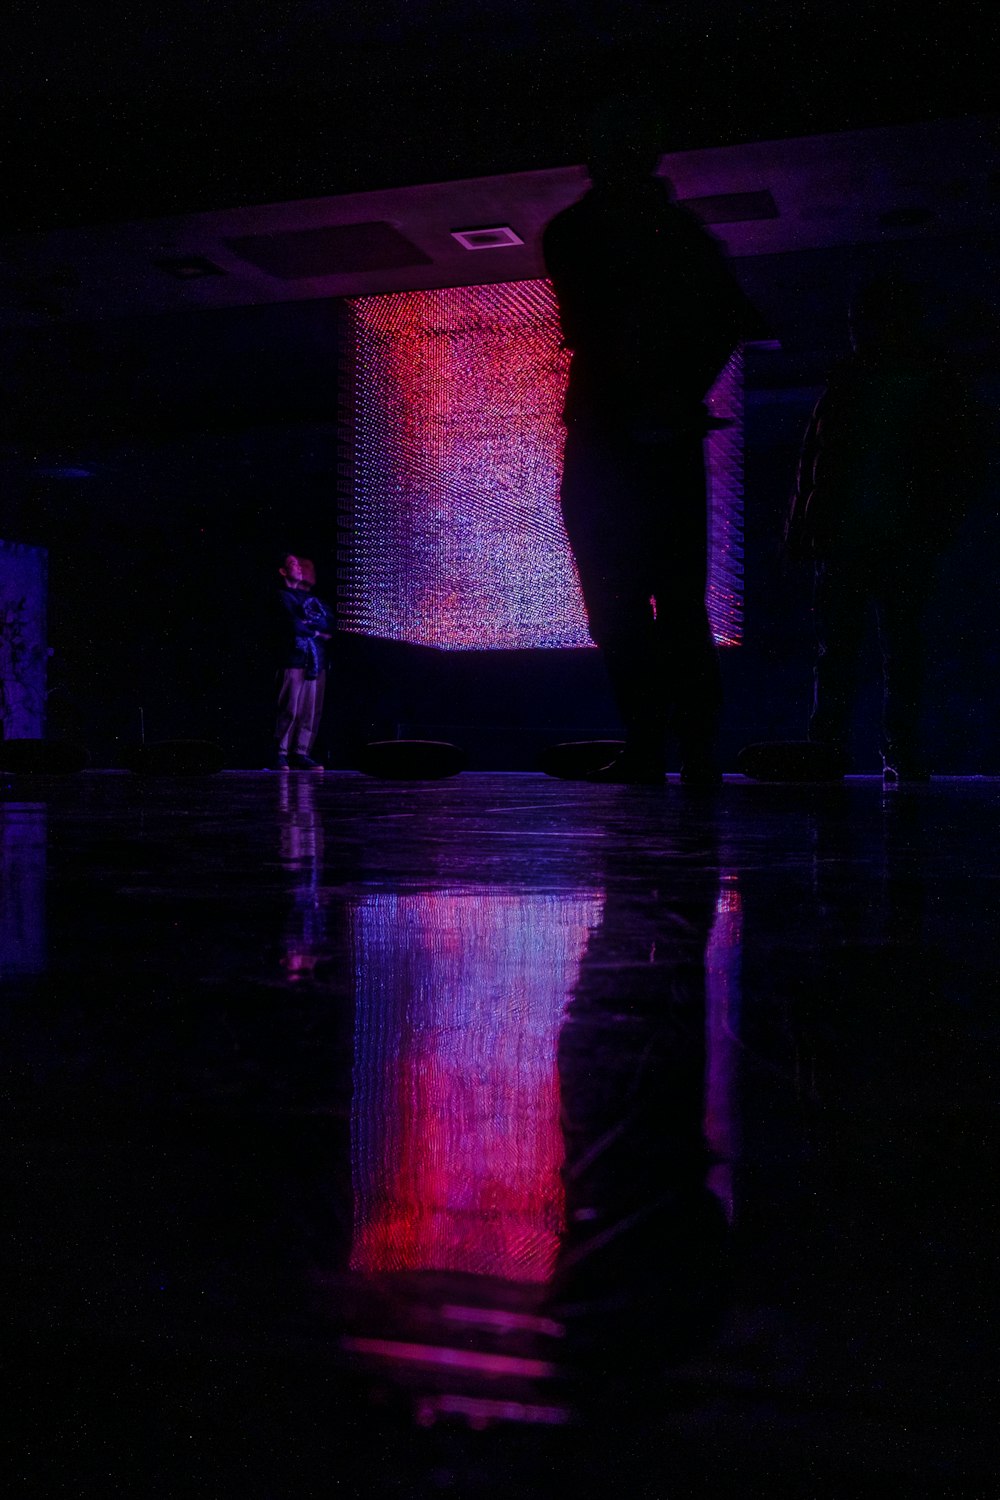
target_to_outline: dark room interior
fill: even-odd
[[[344,7],[317,0],[125,7],[20,7],[7,25],[0,124],[6,168],[0,247],[0,991],[3,997],[5,1492],[28,1495],[501,1496],[984,1495],[995,1488],[995,1212],[1000,614],[997,20],[988,6],[810,5],[496,0]],[[542,233],[589,189],[588,163],[619,119],[656,121],[659,181],[711,235],[756,321],[708,395],[708,600],[723,691],[715,780],[685,777],[680,730],[654,778],[572,775],[559,753],[632,743],[605,649],[595,649],[559,504],[569,363]],[[968,393],[976,461],[937,484],[960,518],[926,589],[919,773],[896,772],[882,739],[882,638],[864,623],[856,694],[835,771],[804,771],[817,652],[812,570],[783,541],[807,423],[849,355],[858,290],[882,278],[918,288],[924,334]],[[278,607],[304,558],[332,612],[325,706],[312,742],[275,731]],[[784,748],[786,771],[751,772],[746,747]]]

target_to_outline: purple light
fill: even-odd
[[[724,871],[705,958],[706,982],[706,1058],[705,1137],[718,1160],[709,1175],[709,1184],[724,1207],[730,1223],[735,1213],[733,1166],[739,1154],[737,1086],[741,992],[742,928],[742,898],[736,871]]]
[[[450,1370],[472,1371],[477,1374],[496,1377],[551,1378],[558,1374],[558,1368],[551,1362],[517,1356],[486,1353],[472,1350],[364,1337],[344,1337],[342,1347],[350,1352],[360,1353],[398,1362],[445,1367]]]
[[[450,1270],[525,1283],[544,1283],[552,1273],[564,1220],[563,1154],[557,1057],[558,1034],[590,930],[600,919],[603,899],[598,892],[528,893],[476,888],[451,891],[374,892],[360,900],[351,912],[356,983],[355,1090],[352,1111],[352,1174],[355,1210],[350,1268],[367,1274],[422,1270]]]
[[[344,546],[339,587],[344,628],[356,633],[446,649],[560,648],[591,645],[576,574],[558,507],[564,430],[560,421],[569,357],[560,351],[556,302],[549,282],[542,280],[358,298],[349,303],[349,335],[353,390],[349,437],[353,449],[350,540]],[[711,552],[708,603],[713,630],[720,645],[739,644],[742,612],[742,442],[741,363],[737,354],[720,379],[709,401],[713,414],[733,424],[710,435],[706,448],[711,498]]]

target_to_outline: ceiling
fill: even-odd
[[[994,108],[1000,8],[980,0],[839,0],[836,5],[775,0],[431,0],[117,0],[68,5],[62,0],[17,1],[5,15],[0,64],[0,158],[6,157],[1,215],[11,230],[47,229],[359,193],[380,188],[507,175],[580,162],[603,100],[616,97],[651,101],[662,115],[664,149],[677,151],[956,117]]]
[[[543,274],[539,234],[550,217],[585,191],[588,178],[579,165],[461,179],[10,235],[0,238],[0,325],[13,328],[239,307],[528,278]],[[1000,209],[996,117],[982,115],[673,152],[663,158],[661,168],[679,196],[706,217],[733,257],[760,257],[843,246],[951,239],[965,243],[995,237]],[[493,225],[508,225],[523,243],[496,249],[464,249],[451,231]]]

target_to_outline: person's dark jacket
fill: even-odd
[[[307,677],[316,677],[328,665],[329,641],[322,637],[333,632],[334,626],[332,611],[310,591],[281,586],[277,591],[279,667],[284,668],[304,668]]]
[[[979,441],[972,391],[942,356],[915,345],[907,349],[868,350],[853,354],[835,371],[812,414],[802,445],[797,477],[785,528],[786,550],[793,559],[829,560],[833,557],[940,553],[954,540],[967,509],[975,479]]]
[[[558,301],[564,344],[572,353],[564,420],[627,429],[656,425],[692,430],[704,422],[703,400],[742,338],[761,336],[760,320],[728,268],[721,247],[691,213],[671,201],[665,185],[652,178],[623,193],[596,188],[554,218],[543,233],[543,255]]]

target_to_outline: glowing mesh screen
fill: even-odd
[[[447,649],[575,648],[592,644],[558,500],[564,431],[560,419],[570,356],[560,351],[556,300],[548,280],[368,296],[348,303],[351,386],[348,435],[351,449],[350,539],[342,553],[339,588],[343,628],[357,633]],[[712,434],[706,446],[710,482],[711,552],[708,606],[718,643],[739,644],[742,600],[742,387],[738,354],[724,372],[708,404],[733,425]]]
[[[354,1215],[351,1269],[368,1273],[422,1270],[449,1270],[522,1282],[544,1282],[552,1273],[564,1220],[563,1155],[557,1053],[559,1031],[591,929],[600,922],[604,897],[595,890],[566,894],[502,892],[486,888],[417,892],[372,892],[352,909],[353,954],[356,978],[355,1083],[351,1126]]]

